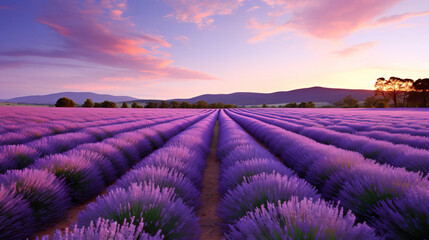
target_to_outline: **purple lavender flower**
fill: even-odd
[[[202,182],[203,178],[201,170],[192,161],[194,161],[197,159],[187,159],[192,162],[184,161],[179,157],[167,152],[161,151],[160,150],[149,156],[135,166],[136,169],[147,166],[162,167],[168,168],[176,171],[183,174],[185,176],[190,179],[193,184],[198,188],[196,189],[202,189]]]
[[[316,201],[304,198],[300,202],[297,197],[292,197],[291,201],[276,204],[270,203],[249,213],[230,226],[230,232],[226,234],[226,239],[285,239],[289,240],[300,239],[348,239],[352,240],[369,239],[381,239],[375,236],[374,231],[365,224],[359,224],[355,225],[355,216],[349,212],[344,214],[343,209],[333,206],[319,199]]]
[[[379,167],[370,169],[369,168],[364,171],[355,171],[347,177],[343,187],[338,196],[341,203],[345,208],[350,209],[359,217],[368,220],[375,214],[374,209],[380,201],[403,197],[405,191],[411,187],[418,186],[429,188],[429,182],[427,176],[424,179],[420,174],[408,172],[404,169],[396,168],[390,166],[384,165]]]
[[[119,188],[111,192],[107,195],[103,197],[99,197],[95,203],[90,203],[84,211],[80,212],[78,219],[79,226],[89,226],[91,222],[100,218],[109,219],[118,222],[122,222],[127,219],[129,221],[134,217],[136,217],[134,224],[138,226],[142,220],[144,223],[143,230],[153,236],[160,233],[167,239],[198,239],[199,233],[198,219],[194,214],[191,208],[184,204],[180,198],[176,198],[173,189],[164,188],[162,189],[149,185],[140,186],[136,184],[132,184],[128,190]]]
[[[84,239],[88,240],[92,239],[97,240],[107,239],[122,240],[161,240],[165,238],[158,232],[155,236],[151,236],[151,235],[143,231],[144,222],[140,220],[140,224],[134,226],[134,217],[128,223],[126,219],[121,224],[117,222],[99,218],[95,224],[91,221],[90,226],[78,228],[77,223],[70,229],[66,228],[65,232],[63,234],[59,229],[53,234],[52,238],[49,238],[49,235],[43,236],[41,240],[80,240]]]
[[[103,141],[103,143],[105,143],[113,146],[119,149],[126,158],[128,161],[128,167],[133,166],[133,165],[141,160],[140,155],[138,151],[136,146],[129,142],[125,140],[120,139],[113,137],[115,138],[110,138]]]
[[[232,166],[227,169],[220,174],[219,192],[222,196],[229,190],[234,188],[239,185],[247,178],[263,173],[268,173],[266,174],[274,173],[278,173],[284,176],[293,176],[293,171],[287,168],[282,164],[276,160],[264,159],[252,159],[245,161],[239,162]]]
[[[29,147],[25,145],[9,145],[7,146],[0,146],[0,173],[4,173],[10,169],[22,169],[33,163],[36,159],[40,157],[40,153],[36,149]]]
[[[130,142],[135,146],[136,146],[137,150],[139,153],[139,157],[140,159],[146,156],[152,152],[153,148],[151,143],[145,136],[135,131],[133,132],[128,132],[120,134],[114,137]]]
[[[137,132],[140,134],[141,134],[148,138],[149,142],[150,141],[153,148],[154,149],[156,149],[164,145],[164,141],[159,134],[159,133],[154,130],[150,128],[144,128],[142,129],[135,132]]]
[[[31,236],[35,230],[35,224],[33,216],[33,212],[31,208],[29,203],[20,196],[13,188],[0,185],[0,239],[23,239],[27,238]]]
[[[63,154],[55,154],[37,160],[33,166],[33,168],[40,169],[45,169],[54,174],[59,178],[64,180],[70,192],[73,201],[79,203],[83,202],[103,191],[105,187],[104,181],[101,173],[96,164],[83,157],[76,157],[72,158]]]
[[[375,220],[375,228],[388,238],[391,239],[426,239],[429,235],[429,192],[427,188],[417,187],[412,187],[404,192],[403,198],[384,201],[377,206],[374,211],[380,217]]]
[[[97,166],[100,171],[105,182],[105,185],[109,185],[114,182],[117,178],[116,179],[117,172],[114,168],[110,161],[108,160],[102,155],[98,153],[87,150],[71,150],[63,154],[65,154],[70,157],[72,160],[78,158],[84,158],[90,162],[92,162]]]
[[[23,170],[13,170],[9,171],[4,175],[0,175],[0,184],[3,184],[10,189],[14,189],[17,195],[28,201],[33,210],[33,214],[35,221],[35,226],[39,228],[48,226],[63,217],[65,213],[71,205],[70,198],[65,185],[63,181],[57,179],[55,175],[43,170],[29,169],[25,169]]]
[[[97,141],[93,136],[86,133],[68,133],[52,136],[48,136],[28,143],[28,146],[32,147],[38,150],[44,155],[59,153],[66,151],[80,144],[87,143],[95,142]]]
[[[303,199],[304,197],[316,199],[321,198],[313,187],[303,180],[296,177],[283,176],[279,174],[266,174],[265,173],[246,179],[242,184],[227,192],[220,202],[216,213],[223,219],[226,224],[230,224],[242,217],[249,211],[252,211],[263,204],[267,204],[269,202],[274,203],[288,201],[293,196]]]
[[[114,168],[116,172],[116,176],[118,177],[125,173],[129,168],[128,167],[127,159],[123,156],[122,152],[117,148],[109,144],[108,144],[100,142],[96,143],[91,143],[80,145],[74,150],[88,150],[90,151],[99,153],[109,160]]]
[[[221,170],[233,165],[239,162],[247,160],[259,158],[270,159],[276,160],[275,156],[270,153],[264,148],[255,142],[255,144],[251,145],[244,145],[238,146],[222,159],[221,160]]]
[[[121,188],[128,189],[132,184],[137,183],[140,185],[148,185],[152,184],[157,187],[162,188],[172,188],[177,196],[181,198],[185,203],[197,210],[201,204],[199,200],[199,196],[200,194],[191,181],[181,173],[171,169],[164,167],[147,166],[141,168],[135,169],[131,171],[126,174],[112,186],[107,190],[110,192],[117,188]]]

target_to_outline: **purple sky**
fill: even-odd
[[[429,76],[429,1],[425,0],[220,0],[82,0],[69,1],[61,0],[0,0],[0,99],[26,95],[43,94],[65,91],[88,91],[145,98],[165,98],[190,97],[207,93],[228,93],[240,91],[271,92],[314,86],[365,89],[373,89],[376,78],[393,76],[417,79]]]

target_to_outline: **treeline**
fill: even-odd
[[[308,102],[302,102],[298,104],[299,103],[287,103],[289,104],[274,106],[276,105],[268,106],[267,104],[263,104],[262,107],[263,108],[277,108],[275,107],[282,108],[315,108],[315,106],[314,102],[310,101]]]
[[[204,101],[198,101],[195,103],[190,103],[185,101],[181,102],[175,101],[166,102],[168,101],[154,102],[147,102],[144,106],[139,104],[135,101],[129,106],[127,102],[122,102],[121,108],[130,108],[128,107],[135,108],[236,108],[236,105],[219,103],[208,103]],[[117,103],[109,101],[105,101],[100,103],[96,102],[94,103],[91,99],[87,99],[82,106],[88,108],[117,108]],[[76,103],[71,99],[65,97],[61,97],[63,98],[58,99],[55,105],[57,107],[77,107]]]
[[[369,101],[374,101],[374,105],[386,103],[393,102],[393,107],[428,107],[429,101],[429,78],[419,79],[415,81],[411,79],[403,79],[396,77],[390,77],[389,79],[381,78],[377,79],[375,86],[376,90],[373,98],[371,99],[366,99]]]

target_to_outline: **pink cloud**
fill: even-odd
[[[377,44],[378,46],[378,42],[364,42],[366,43],[357,44],[347,48],[333,52],[336,55],[343,57],[347,57],[356,53],[358,53],[367,50],[376,46]]]
[[[429,15],[429,11],[425,11],[421,12],[414,12],[396,15],[395,15],[384,17],[381,18],[376,21],[379,24],[385,24],[394,23],[398,22],[403,21],[409,18],[417,17]]]
[[[273,7],[278,9],[273,12],[269,13],[270,18],[267,24],[249,24],[249,28],[255,32],[256,36],[249,40],[250,43],[254,43],[283,32],[291,31],[305,34],[316,38],[329,39],[340,39],[352,33],[362,29],[375,27],[389,23],[402,21],[408,18],[421,16],[429,14],[429,12],[411,13],[386,17],[378,19],[382,14],[395,5],[403,0],[364,1],[360,0],[333,0],[315,1],[305,0],[301,1],[293,0],[264,0],[264,2]],[[275,21],[277,16],[290,13],[291,19],[283,24],[279,24]]]
[[[174,39],[182,43],[183,44],[188,45],[190,41],[190,38],[186,36],[182,35],[178,35],[180,36],[176,36]]]
[[[252,12],[260,8],[259,6],[254,6],[252,7],[247,9],[246,12]]]
[[[166,16],[172,17],[181,22],[187,22],[196,24],[199,28],[203,28],[211,25],[214,21],[213,16],[218,15],[225,15],[230,14],[242,4],[246,0],[221,0],[217,1],[209,0],[165,0],[163,1],[174,8],[174,12]]]
[[[147,73],[156,78],[162,77],[180,80],[206,80],[215,78],[207,74],[172,66],[173,61],[165,57],[169,55],[159,49],[172,46],[162,38],[162,36],[137,32],[132,27],[132,22],[128,19],[122,17],[122,13],[126,10],[126,1],[112,0],[92,1],[94,0],[72,1],[51,0],[50,8],[36,20],[59,34],[62,45],[56,50],[46,51],[30,49],[15,50],[0,52],[0,56],[35,56],[53,58],[62,58],[77,59],[112,67],[126,69],[138,72]],[[183,75],[174,75],[178,73]]]

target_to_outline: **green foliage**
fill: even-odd
[[[169,108],[169,104],[165,101],[162,101],[159,107],[160,108]]]
[[[298,106],[298,108],[307,108],[307,103],[305,102],[301,102]]]
[[[264,103],[262,106],[262,108],[268,108],[268,105]]]
[[[199,100],[201,101],[198,101],[194,104],[196,104],[196,108],[208,108],[208,106],[207,102],[203,101]]]
[[[90,108],[94,107],[94,104],[92,100],[90,99],[86,99],[86,100],[82,106],[82,107],[86,107]]]
[[[128,104],[125,102],[123,102],[121,106],[121,108],[128,108]]]
[[[158,103],[156,102],[148,102],[145,107],[146,108],[157,108],[158,107]]]
[[[116,105],[116,103],[108,101],[109,100],[105,100],[105,101],[101,103],[101,107],[106,108],[114,108],[118,107]]]
[[[63,98],[58,99],[55,105],[57,107],[75,107],[76,105],[76,103],[71,99],[65,97],[61,97]]]
[[[192,105],[188,102],[184,101],[180,103],[180,108],[190,108],[191,106]]]
[[[307,108],[315,108],[316,107],[314,102],[310,101],[307,103]]]
[[[133,108],[143,108],[143,106],[138,104],[136,101],[134,101],[131,106]]]
[[[366,98],[364,103],[364,107],[369,108],[385,108],[389,107],[388,105],[390,100],[381,98],[375,98],[377,97],[373,96],[371,97]]]
[[[358,101],[359,103],[359,101],[353,98],[352,95],[349,95],[344,98],[334,103],[334,104],[336,107],[349,108],[358,108],[359,106]]]
[[[179,108],[180,107],[180,103],[177,101],[171,101],[170,103],[170,107],[173,108]]]

